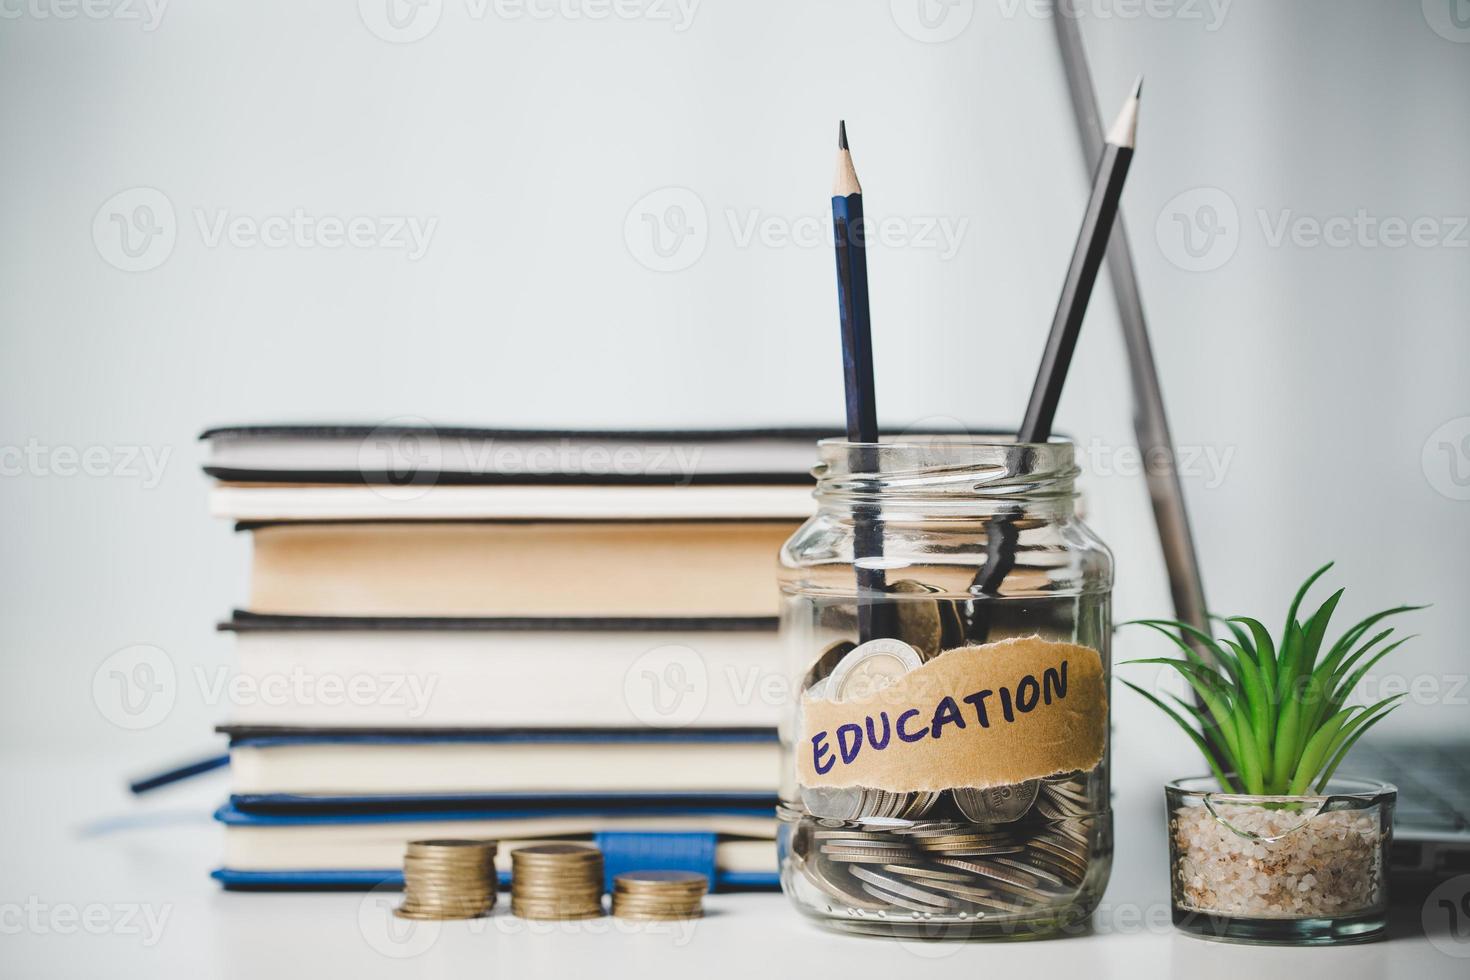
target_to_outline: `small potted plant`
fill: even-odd
[[[1167,665],[1184,677],[1196,700],[1165,695],[1173,704],[1137,685],[1124,682],[1171,717],[1199,749],[1213,775],[1176,781],[1166,786],[1173,921],[1179,929],[1210,938],[1259,943],[1327,944],[1370,940],[1382,936],[1387,908],[1385,861],[1391,834],[1395,789],[1389,784],[1333,778],[1336,770],[1357,740],[1397,706],[1400,694],[1366,705],[1347,705],[1348,698],[1367,672],[1410,637],[1393,638],[1393,628],[1376,629],[1387,618],[1424,607],[1400,606],[1370,615],[1328,644],[1328,626],[1344,591],[1335,592],[1303,622],[1297,618],[1304,598],[1331,563],[1310,576],[1293,599],[1281,634],[1274,638],[1258,619],[1242,616],[1218,619],[1228,636],[1218,639],[1190,625],[1166,620],[1136,621],[1171,638],[1184,657],[1135,660],[1131,663]]]

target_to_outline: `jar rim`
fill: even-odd
[[[1332,777],[1323,791],[1299,794],[1244,794],[1222,789],[1215,775],[1206,775],[1177,779],[1166,783],[1166,790],[1179,796],[1202,799],[1207,797],[1216,802],[1249,804],[1279,802],[1324,801],[1330,798],[1349,798],[1370,802],[1396,798],[1397,787],[1385,781],[1351,777]]]
[[[820,458],[813,470],[819,499],[834,496],[930,499],[949,503],[991,500],[1040,502],[1048,500],[1071,501],[1075,493],[1073,482],[1080,472],[1075,461],[1075,446],[1070,440],[1056,439],[1043,443],[1018,443],[1013,436],[940,432],[935,434],[906,434],[871,443],[834,438],[818,442]]]
[[[1075,442],[1056,436],[1040,443],[1021,443],[1014,434],[1002,432],[935,432],[880,436],[878,442],[853,441],[843,437],[831,437],[818,440],[817,445],[823,449],[896,451],[931,450],[936,446],[1010,450],[1025,448],[1041,452],[1062,451],[1075,448]]]

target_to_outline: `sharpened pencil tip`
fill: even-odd
[[[840,120],[839,125],[838,146],[839,150],[848,150],[849,148],[845,125],[845,120]]]
[[[1136,99],[1140,98],[1143,81],[1143,75],[1139,74],[1136,79],[1132,92],[1132,97]]]

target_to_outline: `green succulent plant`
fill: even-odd
[[[1126,625],[1146,625],[1170,638],[1183,651],[1184,659],[1162,657],[1135,660],[1128,663],[1165,665],[1178,671],[1198,697],[1198,705],[1169,694],[1179,710],[1135,684],[1123,682],[1168,714],[1198,746],[1224,790],[1253,795],[1300,795],[1313,788],[1320,793],[1356,741],[1392,711],[1404,694],[1393,695],[1370,705],[1345,706],[1346,699],[1371,668],[1413,636],[1392,639],[1392,627],[1368,636],[1369,631],[1387,618],[1426,607],[1405,605],[1373,613],[1326,646],[1327,627],[1345,590],[1338,589],[1303,623],[1296,616],[1311,587],[1333,566],[1330,562],[1311,575],[1296,593],[1277,641],[1257,619],[1243,616],[1210,618],[1223,624],[1231,636],[1217,639],[1189,624],[1167,620],[1138,620]],[[1210,655],[1204,657],[1191,640]]]

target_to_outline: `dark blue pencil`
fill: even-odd
[[[873,362],[862,187],[854,170],[844,122],[839,123],[838,156],[832,205],[846,405],[847,441],[870,446],[878,442],[878,431]],[[861,505],[854,508],[855,537],[854,552],[858,590],[859,635],[862,643],[884,633],[873,597],[886,591],[886,578],[882,569],[863,567],[862,559],[882,556],[882,534],[877,509]],[[873,473],[878,457],[869,449],[855,450],[850,463],[855,473]]]
[[[832,200],[842,338],[848,442],[876,443],[878,436],[873,364],[862,189],[853,166],[844,121],[839,126],[839,150]]]

